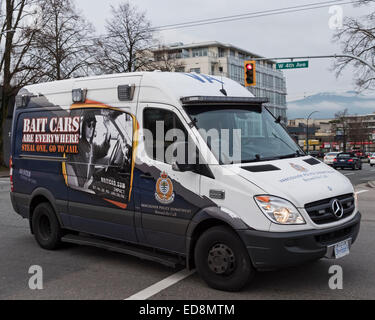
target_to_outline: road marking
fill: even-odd
[[[356,192],[357,195],[361,193],[367,192],[370,190],[361,190]]]
[[[346,176],[354,175],[356,173],[345,173],[347,174],[343,174]]]
[[[126,300],[145,300],[171,286],[186,278],[195,273],[195,270],[189,270],[185,269],[175,273],[168,277],[133,295],[125,299]]]

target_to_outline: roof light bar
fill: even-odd
[[[179,100],[185,105],[200,104],[202,103],[207,104],[238,104],[240,103],[253,105],[257,105],[270,102],[269,101],[269,99],[264,97],[231,97],[211,96],[192,96],[188,97],[183,97]]]

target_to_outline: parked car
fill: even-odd
[[[324,156],[324,160],[323,160],[325,164],[332,165],[333,165],[334,160],[336,157],[340,152],[330,152],[328,153]]]
[[[336,158],[334,159],[333,166],[335,169],[339,169],[352,168],[350,169],[355,170],[357,169],[362,170],[362,163],[361,159],[357,157],[354,153],[343,152],[343,153],[338,154]]]
[[[371,167],[375,165],[375,153],[374,153],[370,155],[369,158],[369,162]]]
[[[371,152],[366,152],[365,155],[366,153],[366,158],[369,164],[370,164],[370,159],[373,153]]]

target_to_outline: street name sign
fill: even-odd
[[[278,63],[276,64],[276,68],[277,70],[282,69],[289,69],[304,68],[308,68],[309,64],[309,61],[298,61],[294,62],[286,62]]]

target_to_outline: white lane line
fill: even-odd
[[[356,192],[357,195],[361,193],[367,192],[370,190],[361,190]]]
[[[168,277],[133,295],[125,299],[126,300],[145,300],[171,286],[186,278],[195,273],[195,270],[190,270],[184,269]]]
[[[356,173],[345,173],[347,174],[343,174],[346,176],[354,175]]]

